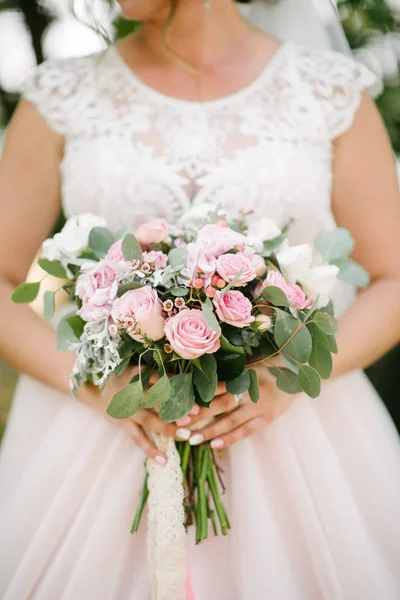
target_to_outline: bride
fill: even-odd
[[[146,526],[134,537],[128,532],[142,482],[144,458],[147,454],[161,472],[168,473],[168,460],[151,441],[151,431],[197,443],[210,439],[221,451],[228,491],[226,501],[233,526],[230,536],[211,538],[197,548],[188,533],[188,568],[196,600],[398,600],[400,596],[400,445],[390,418],[362,370],[400,340],[400,199],[392,152],[382,122],[365,89],[376,83],[373,74],[341,54],[282,41],[254,27],[241,16],[232,0],[119,0],[124,16],[144,23],[139,31],[96,55],[46,62],[33,74],[9,130],[0,173],[0,350],[4,359],[22,373],[3,446],[0,472],[1,598],[13,600],[184,600],[185,593],[151,585],[152,573],[146,561]],[[70,396],[67,381],[75,356],[57,351],[54,331],[28,308],[10,303],[13,287],[24,280],[39,246],[50,231],[62,205],[66,214],[92,213],[107,218],[110,227],[132,226],[155,214],[173,222],[192,206],[207,202],[224,206],[231,212],[250,208],[254,219],[267,215],[284,224],[291,216],[297,219],[289,234],[293,243],[312,243],[318,234],[337,225],[350,229],[356,241],[354,256],[369,271],[372,284],[358,295],[345,286],[336,288],[335,304],[341,318],[333,376],[315,401],[303,395],[292,397],[277,390],[260,368],[263,395],[257,406],[245,399],[240,407],[223,389],[210,408],[169,426],[145,409],[123,423],[107,421],[105,408],[124,381],[114,378],[102,395],[88,385],[76,403]],[[213,424],[191,435],[190,425],[221,413]]]

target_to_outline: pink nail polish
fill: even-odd
[[[191,418],[192,417],[188,416],[184,418],[177,421],[176,420],[176,425],[179,427],[184,427],[190,424],[191,420]]]
[[[215,439],[217,440],[213,440],[210,445],[212,447],[210,448],[217,449],[222,448],[224,445],[224,441],[220,439]]]
[[[155,461],[162,466],[164,466],[168,463],[167,462],[166,458],[160,455],[155,457]]]
[[[196,404],[195,403],[191,411],[190,410],[190,414],[194,416],[198,414],[200,411],[200,406]]]

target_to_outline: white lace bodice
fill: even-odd
[[[360,101],[362,89],[375,83],[375,78],[367,69],[341,54],[328,51],[310,50],[292,43],[285,43],[254,82],[237,93],[218,100],[201,103],[174,99],[156,91],[145,84],[131,71],[113,46],[102,52],[88,57],[49,61],[38,68],[28,80],[25,87],[25,97],[35,103],[52,128],[66,138],[64,157],[61,166],[64,209],[67,215],[91,211],[106,217],[111,227],[117,229],[121,224],[132,225],[154,215],[164,216],[172,222],[193,203],[211,202],[227,207],[234,212],[243,207],[254,210],[254,218],[262,214],[270,216],[282,224],[293,217],[297,220],[290,235],[295,242],[312,242],[318,233],[332,226],[331,197],[333,140],[349,128]]]

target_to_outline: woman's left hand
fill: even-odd
[[[197,423],[215,418],[213,423],[193,432],[190,441],[191,445],[198,445],[206,441],[211,441],[211,448],[225,448],[247,437],[273,421],[280,415],[293,403],[295,396],[284,393],[277,388],[275,379],[268,371],[265,366],[256,366],[258,376],[260,392],[260,400],[254,404],[247,393],[243,395],[243,403],[238,407],[237,397],[227,392],[224,384],[218,384],[217,394],[211,403],[209,408],[201,408],[197,415],[191,417],[190,423],[191,427]]]

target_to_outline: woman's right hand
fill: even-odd
[[[78,394],[79,399],[87,405],[99,412],[109,420],[125,429],[139,447],[151,458],[155,460],[161,465],[165,465],[167,461],[166,457],[156,446],[149,437],[148,432],[152,432],[176,439],[175,440],[182,441],[182,438],[177,435],[180,431],[178,424],[168,424],[158,417],[156,413],[151,410],[145,409],[140,409],[136,414],[129,418],[120,420],[110,417],[106,411],[114,395],[124,387],[129,384],[131,380],[139,371],[138,367],[129,367],[122,376],[111,376],[103,390],[101,390],[92,385],[87,385],[82,388]],[[150,385],[154,385],[158,379],[157,375],[153,374],[150,379]]]

